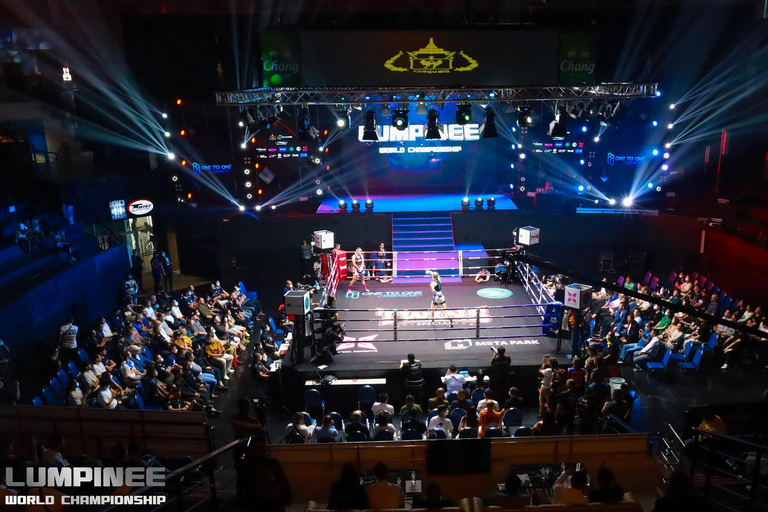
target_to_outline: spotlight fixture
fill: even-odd
[[[364,127],[363,131],[362,140],[367,141],[378,141],[378,136],[376,130],[376,113],[372,110],[367,110],[364,115]]]
[[[482,138],[498,138],[498,133],[495,122],[495,118],[496,114],[493,108],[488,105],[485,109],[485,123],[481,128],[482,134]]]
[[[243,205],[239,205],[238,208],[240,211],[244,211],[245,210],[245,206]]]
[[[247,188],[251,188],[252,187],[252,183],[250,181],[246,181],[245,183],[245,187]]]
[[[251,171],[249,170],[251,169],[246,168],[246,170],[245,168],[243,172],[244,174],[245,175],[249,175]]]
[[[172,177],[172,181],[177,182],[179,179],[179,177],[175,175]]]
[[[670,143],[666,143],[665,146],[666,149],[670,149],[672,144]]]
[[[360,211],[360,205],[358,201],[357,200],[353,200],[352,203],[352,212],[355,213],[359,213]]]
[[[666,152],[663,154],[663,158],[666,159],[670,158],[670,154],[667,152]]]
[[[661,186],[657,186],[656,189],[657,192],[661,192],[662,188]]]
[[[584,190],[584,186],[583,185],[579,185],[578,187],[578,191],[581,192],[585,191]]]
[[[319,130],[315,127],[311,125],[310,115],[308,107],[300,107],[297,112],[297,123],[299,136],[304,140],[313,140],[317,138],[319,134]]]
[[[394,109],[392,117],[392,126],[399,130],[405,130],[408,126],[409,121],[408,116],[408,109]]]
[[[262,207],[261,205],[256,205],[254,209],[257,211],[261,211]]]
[[[161,115],[163,119],[167,119],[168,117],[167,113],[162,113]]]
[[[175,154],[171,152],[170,151],[167,155],[167,158],[170,160],[174,160],[175,158]]]
[[[633,202],[633,201],[632,197],[629,196],[622,199],[622,206],[627,207],[628,207],[632,206]]]
[[[658,121],[654,120],[652,123],[652,124],[654,127],[658,126]]]
[[[582,126],[582,132],[586,133],[588,131],[588,127],[586,126]]]
[[[659,153],[658,149],[653,149],[652,152],[653,156],[657,156]]]
[[[165,130],[164,135],[166,138],[170,138],[171,137],[171,133],[168,131],[166,131]]]
[[[422,101],[421,101],[417,103],[416,110],[416,114],[421,115],[426,115],[427,113],[427,105]]]
[[[337,116],[336,124],[337,128],[342,131],[346,131],[350,125],[349,111],[346,107],[341,105],[337,105],[336,110],[336,118]]]
[[[597,143],[600,141],[600,137],[599,136],[595,136],[593,140],[596,144]]]
[[[456,108],[456,124],[462,125],[466,124],[470,122],[472,117],[471,110],[472,106],[471,103],[457,103]]]
[[[320,196],[323,195],[323,190],[319,188],[316,191],[316,195]]]
[[[496,200],[495,202],[495,197],[489,197],[487,201],[487,209],[490,210],[495,210]]]
[[[464,197],[461,202],[461,207],[462,211],[468,211],[470,208],[470,202],[468,198],[469,197]]]
[[[275,205],[271,205],[270,208],[271,210],[275,210],[277,206]]]
[[[518,114],[517,125],[522,128],[531,126],[533,122],[532,115],[532,107],[526,105],[518,107]]]
[[[673,103],[674,104],[670,104],[669,108],[670,110],[674,110],[675,108],[675,104]]]
[[[653,189],[654,188],[654,184],[651,182],[649,182],[648,181],[647,186],[649,189]]]
[[[251,193],[247,193],[249,194],[246,194],[246,198],[250,200],[253,199],[253,195]]]
[[[511,169],[515,169],[515,164],[513,163],[511,163],[510,166]]]
[[[660,97],[662,93],[660,92],[662,91],[658,90],[655,92],[655,96],[658,97]]]
[[[553,137],[566,137],[568,133],[567,128],[567,122],[568,116],[566,113],[566,109],[564,106],[560,106],[556,115],[554,121],[550,125],[550,130],[549,135]]]
[[[670,130],[674,128],[674,124],[673,123],[669,123],[666,128]]]
[[[669,167],[667,164],[663,164],[661,167],[662,171],[668,171]]]
[[[366,213],[370,213],[373,212],[374,204],[372,200],[370,199],[368,199],[365,203],[365,209]]]
[[[481,197],[479,197],[474,200],[475,210],[482,210],[483,208],[484,201],[483,200]]]
[[[608,200],[609,205],[613,206],[614,205],[616,204],[616,200],[612,198]]]
[[[240,149],[245,149],[247,148],[247,144],[246,143],[242,143],[240,147],[242,148]]]
[[[384,117],[388,117],[392,115],[392,111],[388,104],[382,104],[380,108],[380,115]]]
[[[526,158],[526,154],[524,153],[520,153],[519,155],[519,159],[522,160],[524,160]]]
[[[342,212],[347,212],[347,208],[348,208],[347,204],[343,199],[339,201],[339,211]]]
[[[441,138],[440,129],[440,124],[438,121],[438,112],[434,109],[430,109],[427,115],[427,123],[426,128],[425,139],[430,140],[435,140]]]

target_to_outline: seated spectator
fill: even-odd
[[[501,428],[501,416],[497,410],[498,406],[496,401],[488,399],[485,405],[485,409],[479,412],[479,421],[480,425],[479,436],[484,437],[488,428]]]
[[[447,394],[450,395],[458,392],[463,389],[466,383],[464,376],[460,374],[457,368],[454,364],[451,364],[442,380]]]
[[[327,506],[329,510],[362,510],[370,508],[368,497],[366,490],[360,483],[360,476],[355,466],[351,463],[347,463],[342,467],[340,479],[333,483],[330,493]]]
[[[480,426],[477,410],[473,407],[467,414],[462,417],[459,423],[458,429],[459,433],[465,429],[473,429],[477,432],[479,432]]]
[[[388,394],[383,392],[379,394],[378,401],[373,404],[371,408],[372,412],[375,418],[380,412],[386,412],[390,414],[390,416],[394,416],[394,407],[388,403]]]
[[[234,373],[234,369],[232,367],[234,356],[225,352],[224,348],[220,341],[209,334],[206,340],[205,349],[206,356],[211,365],[218,367],[222,374],[222,379],[225,381],[229,380],[229,374]]]
[[[382,411],[382,412],[376,415],[375,418],[376,425],[374,431],[374,438],[378,432],[385,431],[391,433],[394,439],[397,439],[397,432],[395,428],[392,424],[390,420],[391,416],[386,411]]]
[[[447,416],[448,410],[448,405],[442,404],[437,407],[438,414],[430,419],[427,428],[430,433],[436,430],[442,430],[445,434],[447,438],[451,437],[453,429],[453,425],[451,421]]]
[[[366,489],[370,508],[375,509],[389,509],[402,508],[404,505],[404,496],[402,487],[396,484],[392,484],[387,481],[389,470],[387,465],[383,463],[378,463],[373,470],[377,481]]]
[[[92,391],[92,388],[88,387],[85,392],[81,391],[79,384],[76,379],[71,379],[67,385],[65,401],[67,406],[76,407],[80,407],[85,404],[88,397]]]
[[[623,501],[624,489],[617,483],[613,474],[608,468],[602,466],[597,470],[596,481],[596,487],[590,491],[588,497],[590,503],[617,503]]]
[[[666,491],[664,496],[657,499],[652,512],[677,512],[683,510],[689,510],[699,512],[710,512],[712,509],[707,499],[695,492],[691,480],[685,472],[681,471],[675,471],[669,477]]]
[[[441,405],[446,405],[446,406],[450,405],[445,396],[445,389],[441,387],[436,389],[435,397],[428,399],[428,410],[432,410],[437,408]]]
[[[311,436],[311,432],[309,428],[305,423],[304,414],[303,412],[298,412],[294,414],[293,421],[286,426],[286,437],[291,443],[293,438],[298,439],[300,438],[305,443],[309,442]]]
[[[493,506],[501,507],[507,509],[522,508],[530,505],[530,498],[522,497],[518,494],[522,483],[514,468],[510,466],[505,479],[505,486],[482,500],[486,507]]]
[[[66,445],[65,440],[62,434],[58,432],[53,432],[49,437],[47,446],[41,447],[42,451],[39,458],[40,466],[61,468],[70,466],[69,461],[63,456],[62,452]]]
[[[100,385],[97,392],[97,400],[99,405],[105,409],[124,409],[135,404],[132,394],[126,392],[121,388],[115,385],[108,374],[104,374],[100,379]]]
[[[424,509],[433,510],[451,507],[454,507],[454,501],[448,496],[443,496],[440,488],[437,483],[432,482],[427,485],[425,492],[421,495],[414,497],[412,507],[414,509]]]
[[[555,495],[555,504],[568,505],[588,504],[590,499],[582,494],[587,484],[587,475],[585,470],[575,472],[572,468],[570,471],[564,471],[554,483],[553,488]]]
[[[349,422],[345,424],[345,433],[348,435],[352,433],[358,432],[363,434],[366,438],[370,437],[370,432],[367,426],[362,423],[362,418],[363,414],[361,410],[357,410],[351,413]]]
[[[658,360],[662,352],[663,346],[659,336],[654,336],[648,344],[640,350],[636,352],[633,358],[633,361],[636,367],[635,370],[643,369],[647,369],[647,363]]]
[[[460,389],[457,395],[457,399],[453,401],[450,405],[450,411],[453,411],[455,409],[462,409],[468,412],[474,408],[474,406],[472,402],[469,398],[468,392],[464,389]]]
[[[333,419],[330,415],[325,415],[322,421],[322,425],[313,431],[312,438],[315,442],[324,442],[329,440],[333,440],[335,441],[339,434],[334,424]]]
[[[144,373],[138,371],[131,356],[130,351],[126,350],[123,354],[123,361],[120,366],[120,373],[123,384],[127,387],[135,387],[141,380]]]
[[[518,387],[510,387],[508,394],[509,398],[505,401],[503,410],[499,413],[503,415],[508,410],[515,408],[522,411],[524,407],[524,400],[520,395]]]
[[[478,402],[477,407],[478,412],[481,412],[486,409],[487,403],[493,400],[494,395],[492,389],[486,389],[484,393],[484,398]]]
[[[406,402],[400,409],[399,414],[402,417],[406,412],[413,420],[420,420],[425,416],[420,405],[415,403],[415,398],[412,394],[408,394],[405,398]]]

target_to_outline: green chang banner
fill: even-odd
[[[298,33],[294,32],[272,31],[266,31],[261,34],[261,69],[262,83],[264,87],[287,87],[298,86],[302,85],[301,74],[301,56]]]
[[[596,80],[597,46],[597,35],[588,33],[562,33],[560,37],[559,68],[559,85],[595,84]]]

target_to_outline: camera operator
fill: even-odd
[[[331,364],[335,360],[333,356],[338,354],[336,344],[342,342],[345,336],[345,325],[335,321],[325,332],[317,347],[317,352],[312,360],[317,362],[320,364]]]

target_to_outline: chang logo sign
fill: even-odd
[[[465,72],[470,71],[478,67],[478,62],[460,50],[457,58],[456,53],[437,47],[431,37],[428,45],[415,51],[399,52],[385,62],[384,67],[391,71],[398,72],[409,72],[421,74],[447,74],[453,72]],[[405,63],[404,54],[408,53],[408,67],[402,67]],[[402,59],[402,66],[395,64]],[[460,64],[457,68],[456,64]]]
[[[142,216],[146,215],[152,211],[154,206],[152,202],[148,200],[144,199],[139,199],[132,202],[128,205],[128,212],[132,215],[138,216]]]

